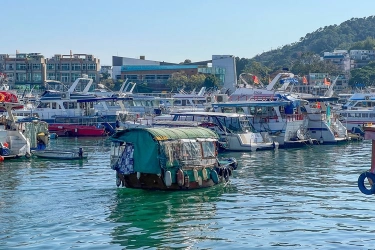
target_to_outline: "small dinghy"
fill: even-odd
[[[86,152],[83,152],[83,149],[81,148],[80,147],[78,151],[70,151],[50,150],[38,150],[32,151],[32,154],[40,158],[56,159],[67,160],[71,160],[86,159],[88,156]]]

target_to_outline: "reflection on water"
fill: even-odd
[[[116,204],[113,206],[111,215],[109,219],[114,222],[122,224],[114,228],[113,235],[113,242],[129,248],[140,248],[145,246],[170,247],[185,247],[193,245],[197,242],[212,240],[210,234],[213,234],[215,230],[215,218],[219,215],[216,207],[223,194],[228,194],[236,192],[234,186],[225,184],[208,189],[198,190],[194,190],[187,192],[167,192],[157,191],[153,192],[140,190],[118,189]]]
[[[35,159],[11,161],[0,163],[0,249],[18,248],[25,249],[66,249],[71,248],[94,249],[240,249],[307,249],[368,249],[375,245],[373,210],[374,196],[364,196],[357,188],[357,179],[360,173],[370,168],[371,142],[363,142],[329,146],[315,146],[302,149],[292,149],[251,153],[226,153],[223,157],[237,157],[239,166],[229,184],[206,189],[183,192],[146,191],[116,188],[114,174],[109,165],[109,144],[107,140],[93,138],[59,139],[50,143],[52,148],[78,149],[80,145],[90,154],[86,161],[56,161]]]

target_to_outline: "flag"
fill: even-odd
[[[252,78],[253,78],[253,82],[256,84],[259,84],[259,80],[258,80],[257,76],[254,75]]]
[[[302,83],[304,84],[308,84],[308,82],[306,76],[303,76]]]
[[[330,86],[328,85],[330,85],[330,82],[328,78],[324,78],[324,85]]]

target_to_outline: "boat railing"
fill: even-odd
[[[261,95],[242,95],[230,96],[228,100],[231,101],[271,101],[275,99],[275,96],[272,94],[263,94]]]

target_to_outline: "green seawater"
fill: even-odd
[[[90,157],[84,161],[43,160],[35,158],[10,160],[0,163],[0,249],[375,249],[374,197],[362,194],[357,187],[357,179],[360,173],[370,168],[371,142],[367,141],[336,145],[316,145],[298,149],[281,149],[274,151],[224,153],[220,157],[235,157],[240,165],[227,185],[219,185],[212,188],[182,192],[147,191],[117,188],[115,184],[115,172],[109,167],[109,142],[100,138],[59,138],[50,142],[50,148],[73,150],[83,147]]]

